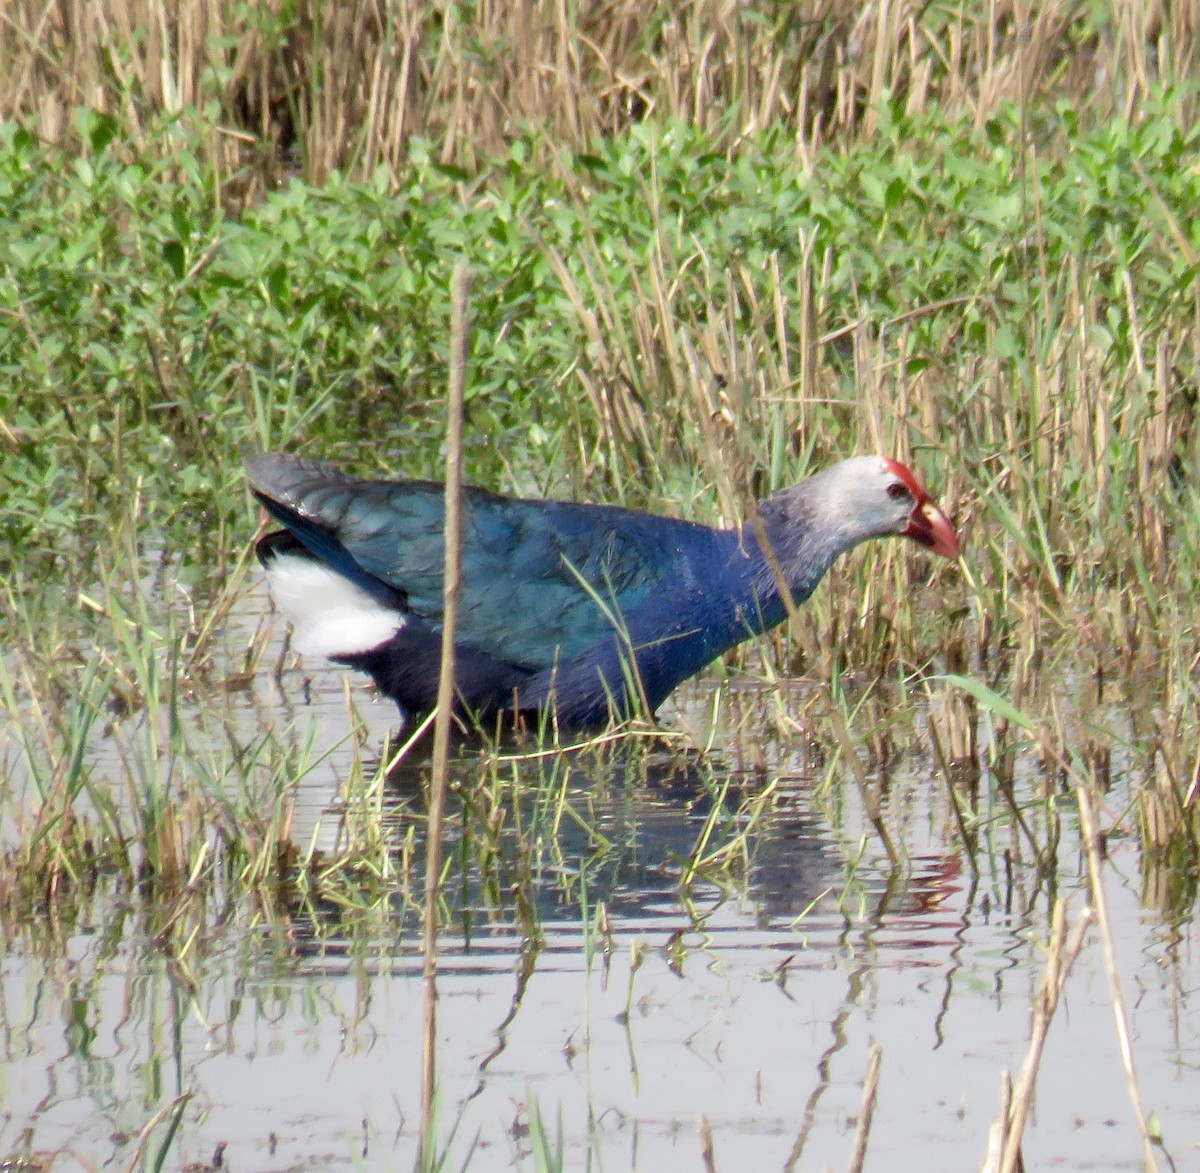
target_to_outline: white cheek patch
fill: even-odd
[[[294,645],[301,653],[328,656],[350,655],[369,651],[384,643],[404,625],[404,615],[383,606],[354,584],[328,567],[309,558],[292,555],[278,555],[271,560],[266,572],[270,591],[278,607],[295,626]]]

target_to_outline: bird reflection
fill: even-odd
[[[771,779],[756,771],[732,772],[720,755],[635,737],[596,745],[567,754],[524,755],[520,743],[501,744],[496,757],[460,756],[453,767],[453,784],[460,815],[450,832],[460,855],[471,812],[477,816],[495,800],[497,790],[479,782],[479,771],[503,778],[502,797],[535,808],[559,802],[571,815],[555,819],[556,834],[551,851],[555,866],[541,870],[533,897],[539,917],[561,917],[565,896],[574,901],[582,877],[590,903],[605,902],[610,913],[634,918],[662,915],[664,897],[673,901],[701,846],[711,855],[737,840],[740,855],[750,862],[749,872],[701,870],[703,879],[749,880],[749,895],[771,919],[796,917],[842,881],[843,863],[828,829],[818,814],[790,803],[785,815],[777,817],[769,806],[746,831],[747,816]],[[423,805],[429,770],[427,761],[407,761],[389,775],[389,783],[405,802]],[[514,831],[499,852],[518,871],[522,838]],[[502,816],[511,826],[520,820],[509,810]],[[472,896],[479,896],[479,886],[468,886]]]

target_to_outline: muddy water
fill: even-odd
[[[739,889],[699,883],[681,897],[676,859],[691,849],[709,808],[685,771],[572,779],[572,797],[615,845],[590,879],[589,906],[605,902],[609,935],[584,930],[575,883],[568,898],[556,869],[592,858],[583,834],[536,874],[541,941],[532,945],[511,914],[459,900],[441,954],[438,1067],[441,1083],[441,1138],[456,1169],[532,1168],[528,1105],[535,1101],[552,1139],[561,1131],[567,1169],[703,1168],[697,1120],[708,1118],[718,1170],[844,1168],[849,1158],[871,1043],[883,1050],[867,1169],[961,1170],[977,1167],[997,1105],[1001,1070],[1020,1067],[1043,960],[1046,902],[1030,870],[1006,862],[1002,840],[965,859],[941,779],[917,735],[892,766],[885,814],[908,862],[901,875],[889,868],[847,778],[826,802],[816,795],[824,770],[805,737],[757,745],[785,787],[774,817],[755,831],[752,871]],[[6,940],[0,968],[0,1155],[25,1155],[54,1169],[132,1168],[165,1150],[168,1170],[214,1158],[234,1170],[411,1169],[419,1130],[422,988],[415,917],[384,941],[322,937],[301,922],[268,928],[233,910],[183,973],[101,892],[81,926],[64,938],[21,932]],[[1194,920],[1169,920],[1141,906],[1137,841],[1114,838],[1106,882],[1143,1096],[1179,1169],[1200,1168],[1200,953]],[[1122,1074],[1100,944],[1093,932],[1075,967],[1048,1042],[1025,1146],[1027,1168],[1136,1169],[1141,1151]],[[335,796],[351,755],[342,678],[334,672],[258,684],[237,708],[249,722],[274,719],[331,751],[297,794],[296,841],[336,834]],[[1060,850],[1059,887],[1076,915],[1086,902],[1080,862],[1068,832]],[[359,697],[365,744],[380,743],[394,721],[390,707]],[[700,686],[683,693],[668,721],[699,728],[712,694]],[[1125,782],[1116,764],[1111,809],[1121,809]],[[742,749],[717,747],[731,765]]]

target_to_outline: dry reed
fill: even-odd
[[[425,900],[423,931],[424,1016],[422,1058],[422,1157],[431,1162],[436,1099],[437,947],[441,879],[443,822],[449,779],[450,734],[454,722],[455,688],[454,682],[456,621],[461,584],[462,450],[464,392],[468,354],[467,341],[470,271],[461,263],[453,269],[449,377],[447,400],[447,468],[445,480],[445,552],[441,656],[433,735],[433,753],[429,789],[429,808],[426,838]]]
[[[155,0],[13,0],[0,15],[0,116],[18,120],[49,141],[76,140],[78,107],[110,115],[133,142],[162,115],[200,122],[212,165],[225,175],[248,164],[266,184],[297,168],[317,182],[334,168],[364,175],[380,163],[399,168],[414,134],[432,138],[442,159],[463,164],[499,151],[524,126],[540,127],[549,142],[577,147],[652,115],[686,120],[735,136],[775,123],[790,129],[802,160],[830,139],[873,133],[885,99],[912,114],[931,104],[965,112],[981,126],[1001,103],[1063,98],[1101,112],[1133,112],[1156,85],[1187,81],[1197,59],[1200,4],[1114,5],[1114,19],[1090,21],[1071,0],[948,6],[876,0],[851,8],[832,0],[770,6],[706,0],[649,8],[620,0],[564,5],[552,0],[439,4],[388,0],[306,0],[245,5],[228,0],[185,0],[169,6]]]

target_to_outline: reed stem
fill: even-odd
[[[448,775],[449,741],[455,697],[454,672],[454,638],[461,577],[461,491],[463,403],[467,356],[467,311],[470,282],[470,270],[461,262],[453,270],[445,496],[443,624],[438,696],[434,726],[426,853],[423,946],[424,1007],[422,1081],[422,1148],[431,1144],[436,1082],[436,1036],[438,904],[442,856],[441,841]],[[432,1155],[425,1149],[423,1161]]]

